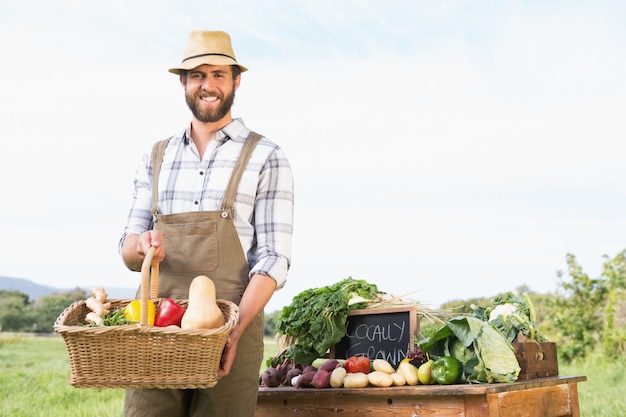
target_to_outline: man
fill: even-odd
[[[159,262],[159,297],[187,298],[190,281],[198,275],[207,275],[215,282],[218,298],[230,300],[239,305],[239,322],[230,334],[224,350],[218,375],[220,379],[214,388],[194,390],[133,389],[126,391],[125,412],[126,417],[144,416],[157,417],[200,416],[239,417],[254,416],[258,389],[259,371],[263,356],[263,310],[273,293],[284,285],[290,263],[293,210],[293,182],[291,168],[283,150],[270,141],[253,134],[240,119],[231,117],[231,107],[245,67],[237,63],[229,35],[225,32],[193,30],[179,65],[168,70],[179,76],[193,118],[189,126],[145,155],[136,173],[134,199],[120,245],[120,251],[126,267],[138,271],[150,246],[155,248],[153,260]],[[241,163],[242,170],[234,168]]]

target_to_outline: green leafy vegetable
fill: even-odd
[[[521,333],[528,338],[540,342],[546,341],[544,337],[540,335],[536,328],[536,315],[534,306],[529,296],[525,294],[521,297],[516,296],[510,292],[503,296],[498,296],[492,300],[493,307],[479,307],[472,304],[473,315],[474,317],[487,322],[503,334],[510,343]]]
[[[520,368],[512,346],[499,331],[492,327],[486,322],[476,318],[468,317],[457,317],[449,320],[431,336],[417,342],[418,346],[430,355],[439,357],[448,356],[455,357],[464,364],[464,377],[467,382],[480,383],[505,382],[514,382],[519,374]]]
[[[294,297],[291,304],[283,308],[277,326],[277,333],[291,337],[296,341],[288,349],[285,355],[296,363],[301,364],[310,364],[313,360],[326,354],[329,348],[338,343],[345,335],[347,318],[350,310],[362,308],[370,301],[376,300],[381,293],[375,285],[362,280],[357,280],[349,277],[333,285],[310,289],[304,291]]]

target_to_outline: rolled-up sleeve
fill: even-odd
[[[256,243],[255,255],[251,259],[255,260],[251,268],[251,275],[256,273],[270,276],[276,281],[278,290],[285,285],[291,261],[291,255],[294,209],[294,184],[292,171],[284,151],[280,148],[276,148],[266,162],[260,174],[254,210],[254,224]]]
[[[142,160],[138,165],[134,179],[134,188],[133,197],[126,225],[118,245],[118,251],[121,252],[124,241],[128,235],[135,234],[141,234],[146,231],[152,229],[153,225],[152,217],[150,213],[151,203],[151,190],[149,172],[150,166],[150,162],[148,154],[144,154]]]

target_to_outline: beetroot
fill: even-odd
[[[297,381],[296,386],[296,388],[310,388],[314,377],[316,375],[317,371],[309,371],[301,374]]]
[[[324,370],[330,372],[331,372],[338,366],[340,366],[340,362],[335,359],[329,359],[329,360],[325,362],[320,366],[318,370]]]
[[[293,368],[288,371],[282,384],[283,385],[290,385],[291,381],[294,377],[302,374],[302,370],[298,368]]]
[[[316,371],[318,370],[315,366],[311,365],[308,365],[304,367],[303,372],[304,373],[312,371]]]
[[[270,387],[278,387],[283,381],[284,376],[277,368],[271,367],[265,370],[262,375],[262,381],[265,386]]]

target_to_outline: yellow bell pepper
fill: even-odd
[[[133,323],[140,324],[141,312],[141,304],[140,300],[133,300],[125,307],[124,312],[126,319]],[[155,318],[155,304],[150,300],[148,300],[148,325],[153,326]]]

